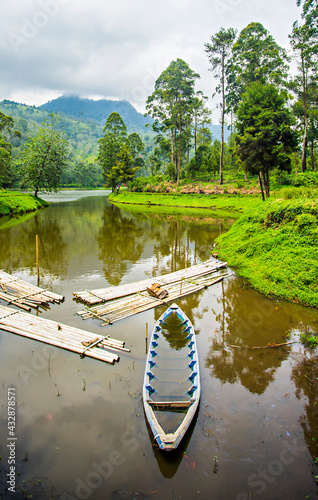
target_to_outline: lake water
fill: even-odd
[[[0,268],[33,284],[37,282],[35,259],[35,235],[39,236],[40,286],[65,296],[65,302],[34,314],[92,332],[111,336],[124,341],[131,352],[121,354],[119,363],[110,365],[11,334],[0,330],[1,417],[0,438],[1,449],[0,499],[18,498],[47,499],[186,499],[244,500],[253,499],[314,499],[317,495],[315,459],[318,455],[317,383],[318,373],[317,353],[304,349],[298,341],[300,331],[318,331],[318,311],[281,301],[271,301],[256,292],[235,275],[205,290],[176,301],[194,324],[199,352],[202,393],[198,414],[177,452],[165,454],[157,449],[145,418],[142,402],[142,387],[146,355],[145,329],[148,323],[149,331],[166,308],[162,306],[102,328],[98,320],[83,320],[75,313],[84,307],[72,298],[73,292],[132,282],[185,268],[185,253],[188,266],[210,259],[215,238],[230,227],[233,221],[215,220],[198,213],[175,210],[161,214],[139,207],[121,209],[109,203],[104,192],[63,193],[53,197],[49,208],[21,218],[0,220]],[[10,451],[8,446],[7,409],[8,388],[13,388],[16,396],[16,437],[15,445],[16,493],[7,492]],[[251,349],[292,340],[296,343],[277,348]]]

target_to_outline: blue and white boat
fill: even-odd
[[[192,323],[177,305],[173,304],[166,310],[155,324],[150,342],[145,371],[143,390],[143,404],[148,421],[159,448],[167,451],[176,449],[184,436],[198,408],[200,397],[200,384],[199,363],[194,329]]]

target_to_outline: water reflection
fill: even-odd
[[[120,363],[113,367],[57,349],[55,356],[44,356],[43,344],[0,331],[0,387],[4,408],[8,387],[16,386],[19,447],[17,453],[19,469],[17,499],[23,489],[41,480],[42,493],[38,498],[79,498],[78,493],[95,500],[110,498],[180,498],[190,500],[197,497],[233,498],[286,498],[293,500],[316,496],[316,482],[312,473],[317,452],[317,355],[310,355],[298,344],[276,349],[252,350],[252,347],[287,341],[288,332],[318,328],[318,311],[283,302],[267,300],[235,277],[176,301],[194,325],[197,338],[202,388],[202,397],[197,418],[175,455],[165,455],[153,447],[153,437],[147,430],[141,395],[145,363],[145,323],[151,328],[167,306],[162,306],[127,319],[101,330],[97,320],[84,321],[75,313],[83,307],[71,298],[74,291],[104,287],[111,283],[132,282],[184,268],[186,256],[188,266],[210,258],[215,237],[228,227],[227,222],[177,213],[122,209],[111,206],[104,196],[54,204],[47,209],[20,219],[2,220],[0,231],[0,267],[29,281],[35,270],[35,234],[39,234],[41,285],[66,296],[65,302],[42,312],[43,317],[120,339],[132,350],[130,354],[123,353]],[[0,496],[6,498],[7,453],[1,449]],[[6,412],[1,412],[0,443],[7,441]],[[291,463],[285,464],[280,460],[287,455],[286,449],[296,450]],[[97,476],[96,465],[110,468],[111,473]],[[285,466],[278,470],[278,460]],[[25,452],[30,459],[25,463]]]
[[[318,410],[317,405],[318,407],[318,356],[316,355],[309,358],[305,358],[294,367],[292,373],[292,377],[296,386],[296,395],[299,400],[304,396],[308,399],[305,405],[305,414],[301,417],[300,422],[303,429],[307,446],[314,461],[316,461],[318,456],[318,420],[317,416]]]
[[[170,452],[166,453],[159,449],[155,442],[152,432],[148,423],[147,424],[147,428],[149,435],[149,439],[153,442],[154,456],[157,462],[160,471],[163,477],[170,479],[175,476],[183,460],[186,467],[193,468],[195,467],[195,464],[189,462],[189,458],[187,455],[187,449],[191,440],[193,432],[195,428],[197,421],[198,415],[198,411],[192,421],[190,425],[186,434],[177,449]]]
[[[103,270],[106,278],[110,285],[118,286],[127,270],[128,263],[132,264],[137,262],[143,251],[146,239],[142,226],[132,217],[115,206],[107,204],[103,209],[102,226],[98,232],[97,239],[99,250],[98,256],[103,261]]]

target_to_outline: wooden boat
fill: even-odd
[[[194,329],[189,319],[177,305],[173,303],[163,314],[156,323],[153,330],[148,352],[145,370],[143,390],[143,402],[145,411],[149,424],[160,449],[169,451],[176,449],[184,436],[197,410],[200,397],[200,383],[199,364]]]

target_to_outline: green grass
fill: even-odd
[[[151,206],[187,208],[193,208],[207,210],[209,216],[211,215],[221,217],[220,211],[225,216],[239,217],[247,208],[258,206],[261,202],[259,197],[248,196],[236,194],[236,195],[205,194],[151,193],[134,193],[126,191],[122,191],[117,195],[113,193],[108,197],[110,201],[117,204],[131,204]],[[214,214],[214,211],[218,211],[218,215]]]
[[[34,211],[44,206],[48,206],[48,203],[44,201],[31,195],[17,192],[5,191],[0,191],[0,216],[13,215]]]
[[[268,201],[259,206],[246,212],[232,227],[228,233],[219,237],[217,241],[219,257],[227,261],[229,265],[236,269],[237,273],[241,276],[248,279],[255,288],[267,296],[281,298],[318,308],[318,202],[314,199],[302,198],[288,200],[280,199]]]
[[[305,334],[307,333],[303,333],[300,335],[300,339],[303,344],[308,347],[313,349],[318,347],[318,335],[311,333]]]

